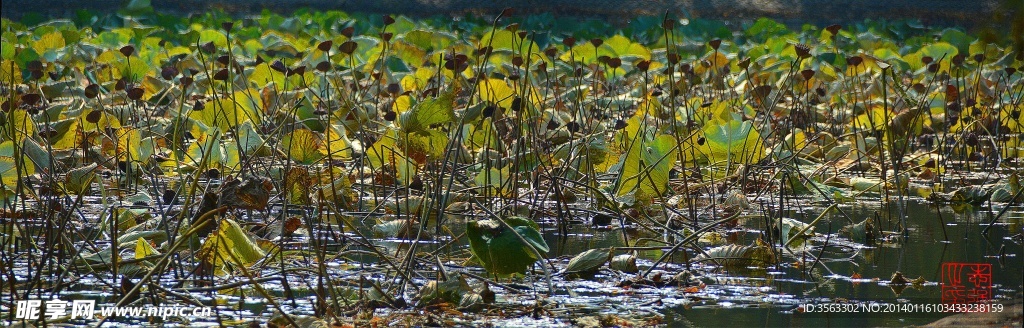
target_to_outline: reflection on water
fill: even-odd
[[[900,326],[924,324],[948,315],[940,313],[865,314],[859,313],[824,315],[826,314],[791,313],[796,304],[853,302],[906,303],[918,304],[941,303],[942,264],[948,262],[989,263],[993,267],[992,281],[994,299],[1004,302],[1021,302],[1024,272],[1024,248],[1019,241],[1014,243],[1011,237],[1022,232],[1022,212],[1010,210],[1001,221],[1008,224],[999,225],[990,230],[987,236],[981,234],[991,217],[987,211],[968,211],[956,214],[950,207],[939,208],[920,202],[911,202],[907,207],[909,234],[908,238],[863,249],[850,261],[838,261],[825,263],[832,273],[817,268],[809,280],[801,277],[800,270],[789,268],[770,282],[771,290],[764,293],[764,297],[779,294],[795,295],[798,299],[790,299],[793,305],[764,308],[754,304],[737,304],[709,306],[667,307],[664,311],[666,322],[672,325],[710,327],[725,325],[721,318],[729,318],[728,326]],[[910,279],[921,277],[927,282],[918,286],[908,286],[897,294],[898,288],[891,288],[885,284],[897,270]],[[879,208],[859,205],[845,208],[845,212],[856,219],[875,215]],[[822,223],[815,227],[818,232],[828,231],[828,223]],[[806,217],[815,218],[819,213],[807,212]],[[839,215],[833,215],[834,220],[841,223]],[[858,274],[862,279],[849,279]],[[1000,257],[1001,248],[1005,256]]]
[[[665,316],[664,321],[671,326],[717,327],[724,326],[900,326],[925,324],[948,315],[944,313],[882,314],[824,314],[794,313],[797,305],[812,303],[836,303],[931,304],[941,303],[942,264],[947,262],[988,263],[993,267],[992,283],[994,298],[1000,302],[1021,302],[1024,272],[1024,247],[1011,237],[1022,232],[1024,213],[1012,208],[986,236],[981,234],[991,217],[988,208],[956,211],[947,206],[938,207],[926,202],[913,200],[906,206],[908,235],[905,239],[895,235],[870,247],[853,243],[838,234],[831,235],[830,243],[844,246],[826,248],[820,264],[810,271],[798,269],[794,258],[766,272],[705,272],[702,281],[709,285],[706,290],[686,295],[678,288],[653,288],[632,290],[628,297],[614,286],[615,279],[628,279],[632,276],[599,277],[613,282],[573,281],[558,285],[566,289],[564,294],[553,298],[565,305],[578,305],[597,313],[627,313],[638,310],[652,310]],[[545,236],[552,247],[552,256],[573,255],[592,248],[623,246],[622,230],[601,230],[583,225],[574,225],[568,238],[558,238],[556,228],[545,229]],[[884,213],[880,205],[861,204],[840,206],[854,221],[877,216],[882,230],[896,231],[900,220]],[[829,230],[828,220],[834,233],[850,221],[833,211],[813,229],[822,235]],[[762,227],[751,226],[734,234],[737,243],[746,244],[757,238]],[[922,278],[925,283],[890,287],[887,283],[897,270],[911,280]],[[800,213],[791,211],[785,215],[808,223],[820,214],[821,208],[811,207]],[[651,265],[661,252],[641,252],[640,268]],[[684,269],[676,265],[667,265],[666,272]],[[825,239],[821,237],[814,240],[819,246]],[[677,256],[674,261],[680,263],[683,257]],[[647,308],[636,308],[641,303]],[[642,236],[629,235],[634,239]]]
[[[704,283],[704,288],[689,290],[675,286],[633,285],[625,289],[621,283],[637,278],[635,274],[603,270],[590,280],[559,276],[553,280],[555,295],[542,298],[553,317],[531,319],[527,316],[494,317],[480,316],[475,324],[492,324],[500,326],[539,326],[570,325],[573,318],[597,314],[612,314],[645,318],[662,315],[661,322],[674,326],[716,327],[725,326],[901,326],[925,324],[947,315],[942,313],[882,314],[847,313],[827,315],[795,312],[797,305],[813,303],[847,303],[928,304],[941,303],[942,264],[949,262],[986,263],[992,265],[993,295],[999,302],[1020,302],[1024,272],[1024,246],[1011,238],[1022,233],[1024,214],[1019,208],[1009,210],[987,236],[980,234],[991,217],[988,209],[956,212],[948,206],[939,207],[920,201],[911,201],[907,206],[908,236],[903,238],[893,235],[869,247],[853,242],[834,232],[850,221],[833,211],[813,228],[820,235],[812,240],[820,246],[827,237],[830,246],[819,253],[821,260],[812,270],[801,269],[800,258],[787,256],[781,265],[762,270],[740,272],[719,270],[703,264],[691,265],[697,284]],[[569,225],[569,235],[560,238],[555,224],[542,224],[543,233],[551,249],[549,256],[557,269],[563,267],[572,256],[593,248],[625,246],[624,233],[633,242],[642,238],[650,240],[646,245],[653,246],[664,236],[645,235],[634,229],[612,229],[577,223]],[[264,321],[278,312],[251,290],[234,289],[227,293],[204,292],[192,295],[205,304],[220,304],[218,314],[228,323],[243,324],[251,320]],[[336,259],[327,264],[328,275],[337,280],[367,287],[359,281],[389,281],[389,275],[371,253],[353,253],[344,260]],[[310,288],[314,276],[305,273],[291,276],[289,287],[276,280],[267,281],[261,285],[273,296],[294,299],[280,304],[287,312],[296,315],[312,315],[315,297]],[[417,244],[419,252],[437,252],[451,272],[467,271],[486,276],[478,267],[461,265],[468,254],[465,240],[441,239]],[[878,205],[862,203],[840,206],[854,221],[876,216],[881,230],[896,231],[899,220],[888,215]],[[67,290],[62,296],[96,299],[100,305],[114,302],[111,286],[91,283],[84,279]],[[719,242],[750,244],[765,229],[756,222],[745,222],[727,233]],[[533,307],[537,302],[536,293],[510,293],[496,288],[499,306]],[[411,244],[402,239],[374,239],[381,251],[391,254],[407,251]],[[666,278],[683,271],[685,258],[679,253],[656,270]],[[784,215],[808,223],[820,214],[821,207],[805,206],[800,211],[788,210]],[[911,280],[920,277],[925,282],[893,289],[886,283],[897,270]],[[641,270],[648,268],[661,254],[660,250],[640,251],[638,263]],[[547,290],[547,285],[538,272],[519,284],[531,285],[539,291]],[[453,235],[462,234],[465,223],[449,222]],[[308,240],[300,237],[289,242],[296,248],[306,247]],[[358,299],[358,288],[349,288],[347,297],[352,303]],[[117,324],[146,325],[144,321],[122,320]],[[215,320],[190,324],[204,326],[218,325]],[[417,286],[425,284],[426,280],[415,277]],[[174,285],[172,277],[165,277],[168,286]],[[273,276],[276,269],[269,269],[264,273]],[[362,227],[365,236],[371,233],[368,227]],[[434,275],[428,272],[420,276],[429,279]],[[689,252],[690,259],[698,254]]]

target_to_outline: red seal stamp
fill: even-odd
[[[991,264],[947,262],[942,265],[942,280],[941,295],[943,303],[953,303],[964,304],[977,303],[991,299],[992,295],[992,271]]]

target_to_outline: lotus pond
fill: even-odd
[[[617,26],[593,19],[567,21],[548,15],[517,17],[508,9],[494,17],[418,18],[313,11],[234,17],[215,12],[182,17],[157,13],[138,1],[118,13],[42,21],[3,21],[0,67],[0,310],[5,324],[60,325],[340,326],[429,325],[454,326],[902,326],[927,324],[952,313],[807,313],[800,304],[942,304],[945,263],[991,264],[991,293],[983,303],[1011,306],[1024,300],[1024,189],[1020,186],[1024,98],[1024,56],[1005,35],[978,37],[955,27],[928,27],[909,20],[791,28],[768,19],[736,23],[678,17],[637,17]],[[99,315],[87,320],[63,315],[16,318],[18,301],[92,299],[99,306],[212,306],[213,317]]]

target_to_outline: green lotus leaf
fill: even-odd
[[[750,121],[734,121],[725,122],[714,120],[707,123],[703,129],[704,145],[700,145],[699,136],[693,143],[695,149],[703,158],[713,163],[725,161],[747,164],[758,162],[765,157],[764,142],[757,131],[753,129]]]
[[[611,256],[611,248],[597,248],[582,252],[571,259],[562,273],[594,272],[598,270],[603,265],[608,262]]]
[[[301,164],[310,165],[320,160],[324,155],[321,151],[323,144],[322,138],[317,133],[307,129],[296,129],[289,134],[283,137],[280,144],[281,149],[293,160]]]
[[[467,235],[470,241],[470,249],[476,260],[491,274],[507,275],[525,272],[528,267],[540,259],[530,250],[530,245],[542,254],[549,251],[548,246],[539,232],[536,223],[525,219],[512,217],[504,220],[511,229],[493,219],[467,222]],[[516,236],[517,233],[523,240]],[[524,239],[528,244],[523,244]]]
[[[222,275],[227,273],[229,267],[244,266],[249,266],[264,258],[266,254],[257,244],[247,231],[241,228],[238,223],[231,219],[225,219],[219,223],[219,228],[206,239],[196,256],[213,265],[217,274]]]
[[[638,202],[646,203],[663,194],[668,190],[667,184],[669,179],[669,173],[676,158],[677,144],[675,138],[669,135],[663,135],[650,139],[638,135],[631,142],[620,160],[621,168],[615,195],[619,200],[628,203]]]
[[[402,113],[399,119],[399,125],[403,131],[410,132],[426,132],[430,130],[431,125],[449,123],[455,119],[454,106],[455,94],[450,91],[442,94],[435,98],[420,102],[412,108]]]

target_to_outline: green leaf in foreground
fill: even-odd
[[[12,141],[0,142],[0,176],[2,179],[3,187],[11,191],[15,190],[20,177],[27,177],[35,174],[35,166],[31,161],[29,157],[24,155],[20,156],[21,161],[16,160],[18,151],[16,150]],[[24,152],[23,148],[20,152]]]
[[[489,272],[493,274],[506,275],[523,272],[538,259],[530,249],[530,245],[542,254],[548,252],[549,248],[538,230],[538,226],[533,222],[526,219],[513,217],[504,220],[512,229],[493,219],[474,221],[467,223],[467,235],[470,241],[470,249],[477,261]],[[529,245],[525,244],[516,236],[517,232]]]
[[[455,94],[452,92],[445,92],[436,98],[427,100],[420,103],[415,107],[407,111],[403,112],[399,118],[399,124],[404,132],[417,132],[426,133],[431,125],[451,122],[455,118],[454,107]]]
[[[281,141],[281,148],[292,159],[301,164],[310,165],[320,160],[324,156],[321,151],[322,145],[322,141],[320,136],[314,132],[306,129],[296,129],[289,134],[283,137]]]
[[[188,116],[208,127],[217,127],[224,131],[228,131],[245,122],[252,121],[259,124],[260,118],[258,109],[260,104],[249,100],[249,95],[255,93],[255,91],[239,91],[234,96],[238,101],[225,97],[218,98],[206,104],[204,110],[193,110]]]
[[[712,163],[724,161],[747,164],[758,162],[765,157],[764,142],[757,131],[753,127],[750,121],[737,121],[733,120],[726,122],[716,120],[708,123],[703,129],[706,145],[701,146],[699,142],[695,143],[695,149]]]
[[[65,178],[64,187],[67,192],[73,194],[81,194],[86,193],[90,190],[90,186],[96,175],[95,173],[98,166],[96,163],[92,163],[92,164],[69,171]]]
[[[3,186],[7,188],[12,189],[16,186],[18,179],[17,163],[15,159],[11,157],[5,156],[0,156],[0,175]]]
[[[203,244],[199,252],[198,256],[208,263],[212,263],[215,269],[218,274],[225,274],[227,266],[234,266],[239,265],[246,266],[251,265],[263,258],[266,254],[247,233],[234,220],[226,219],[220,223],[218,230],[210,235]]]
[[[742,245],[732,244],[713,248],[707,251],[706,255],[702,254],[695,260],[700,261],[713,259],[726,268],[734,269],[738,269],[750,267],[762,267],[774,263],[774,258],[771,248],[759,240],[750,245],[746,246]]]
[[[563,271],[563,273],[593,272],[597,270],[608,261],[611,255],[611,248],[598,248],[588,250],[579,254],[570,260],[567,266]]]
[[[396,177],[402,184],[408,185],[417,172],[417,168],[412,162],[402,151],[397,144],[397,131],[390,130],[368,149],[365,156],[367,164],[374,170],[385,168],[389,168],[394,170]]]
[[[150,243],[143,238],[139,237],[136,242],[135,251],[135,259],[141,259],[147,257],[147,256],[160,255],[160,252],[153,247]]]
[[[638,135],[631,144],[621,160],[622,166],[620,178],[615,194],[619,200],[627,203],[646,202],[661,195],[666,191],[669,178],[669,172],[676,157],[676,141],[671,135],[661,135],[651,140],[645,139],[642,135]]]

